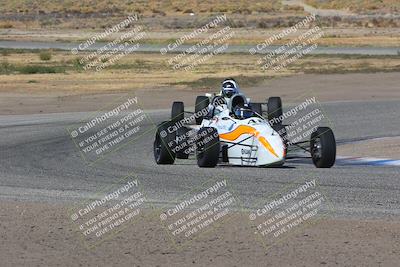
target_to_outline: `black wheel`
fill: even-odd
[[[169,121],[165,121],[158,125],[154,142],[153,147],[153,151],[155,160],[157,164],[173,164],[175,160],[175,155],[174,151],[175,143],[175,139],[176,133],[168,133],[168,127],[172,125],[173,123]]]
[[[184,103],[182,102],[173,102],[171,113],[171,119],[173,122],[177,122],[184,119]]]
[[[262,104],[260,103],[251,103],[251,106],[252,110],[262,116]]]
[[[195,106],[195,112],[196,114],[200,114],[202,112],[203,115],[206,112],[203,110],[207,110],[209,103],[209,98],[206,96],[197,96]],[[203,116],[196,115],[196,124],[199,125],[200,125],[203,119]]]
[[[315,132],[312,133],[310,143],[310,149],[312,158],[314,165],[318,168],[329,168],[333,166],[335,162],[336,156],[336,143],[334,135],[332,131],[329,127],[318,127]]]
[[[182,127],[178,129],[176,137],[176,142],[177,144],[175,152],[176,152],[176,158],[181,159],[188,159],[189,157],[189,153],[190,147],[191,147],[189,142],[190,136],[189,137],[190,131],[188,128]]]
[[[208,127],[204,127],[199,130],[197,134],[198,134],[198,138],[196,142],[196,149],[197,163],[199,167],[214,167],[218,164],[220,149],[220,142],[218,132],[215,128]]]
[[[268,100],[267,104],[268,114],[268,120],[269,120],[271,124],[280,124],[283,122],[278,118],[283,115],[282,108],[282,102],[280,97],[270,97]]]

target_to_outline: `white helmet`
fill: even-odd
[[[235,80],[233,79],[227,79],[222,82],[222,87],[221,92],[222,96],[229,98],[233,96],[234,95],[239,93],[239,87]]]

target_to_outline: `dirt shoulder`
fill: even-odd
[[[208,233],[178,251],[172,245],[166,233],[157,220],[149,216],[143,216],[116,235],[91,249],[87,249],[82,242],[79,235],[72,227],[67,206],[59,204],[31,203],[2,201],[0,210],[1,222],[0,234],[2,239],[0,246],[0,255],[3,266],[59,266],[75,266],[79,265],[92,266],[105,265],[134,266],[186,266],[190,265],[201,266],[209,265],[218,266],[242,266],[249,265],[258,266],[261,262],[267,266],[332,266],[336,265],[347,266],[395,266],[400,260],[400,248],[399,239],[400,225],[399,221],[340,219],[324,219],[301,230],[267,250],[255,239],[244,214],[237,214],[235,219]]]

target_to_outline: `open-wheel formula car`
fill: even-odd
[[[210,94],[196,97],[195,112],[185,112],[183,102],[173,102],[170,121],[161,122],[158,126],[154,142],[154,157],[157,164],[173,164],[176,158],[183,159],[188,159],[190,155],[195,155],[199,167],[214,167],[218,164],[225,165],[248,166],[282,166],[286,160],[305,156],[291,155],[291,151],[301,150],[308,154],[307,158],[311,158],[315,166],[319,168],[329,168],[334,165],[336,157],[336,144],[334,135],[331,129],[327,127],[315,127],[308,141],[294,142],[289,141],[286,130],[288,125],[282,124],[282,103],[280,97],[270,97],[266,103],[253,103],[241,93],[239,88],[233,78],[223,81],[221,92],[217,94]],[[267,117],[263,117],[263,108],[266,104],[267,108]]]

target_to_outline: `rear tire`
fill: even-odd
[[[278,118],[283,115],[282,108],[282,102],[280,97],[270,97],[268,100],[267,106],[268,114],[268,120],[269,120],[271,124],[280,124],[283,122]]]
[[[173,150],[175,145],[175,133],[168,133],[168,127],[172,125],[173,123],[169,121],[165,121],[158,125],[155,138],[153,145],[153,152],[155,160],[157,164],[173,164],[175,160],[175,154]]]
[[[197,134],[199,138],[196,143],[196,151],[197,163],[199,167],[215,167],[218,163],[220,151],[220,142],[218,132],[215,128],[208,127],[204,127],[199,130]]]
[[[336,143],[334,135],[332,131],[329,127],[318,127],[315,132],[312,133],[310,143],[310,149],[312,158],[314,165],[318,168],[329,168],[333,166],[335,162],[336,158]]]
[[[262,108],[262,104],[260,103],[251,103],[251,106],[252,110],[262,116],[263,115],[262,112],[263,114]]]
[[[195,113],[198,114],[200,113],[198,112],[204,112],[203,110],[208,108],[209,103],[210,101],[208,97],[206,96],[197,96],[195,106]],[[203,116],[198,115],[196,118],[196,124],[199,125],[202,123],[203,117]]]
[[[171,111],[171,121],[176,122],[180,121],[184,119],[184,103],[182,102],[173,102],[173,103]]]

